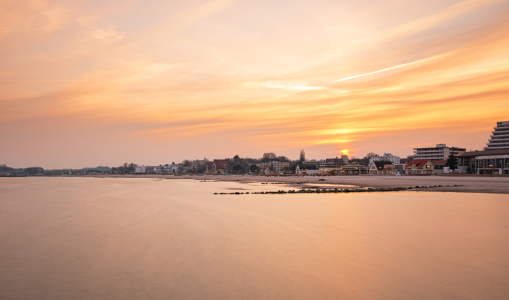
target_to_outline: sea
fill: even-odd
[[[24,178],[0,178],[0,299],[315,299],[509,299],[509,195],[423,192],[410,191],[336,194],[251,194],[255,192],[295,188],[268,184],[157,178],[28,177]],[[245,193],[238,195],[219,195],[232,192]]]

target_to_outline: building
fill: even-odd
[[[485,149],[486,150],[500,150],[509,149],[509,121],[504,121],[506,122],[497,122],[497,125],[492,132],[491,136],[489,140]]]
[[[405,167],[405,171],[407,175],[421,175],[444,174],[444,168],[447,160],[438,160],[421,159],[417,160],[412,160],[406,163]]]
[[[372,162],[375,161],[388,161],[395,165],[401,163],[400,161],[400,157],[396,156],[391,155],[393,154],[388,153],[384,153],[384,155],[382,156],[376,155],[371,157],[369,161],[370,166]]]
[[[211,174],[227,174],[228,170],[228,164],[227,160],[221,160],[215,159],[211,162],[207,162],[206,167],[206,173]]]
[[[430,160],[447,160],[451,153],[457,155],[462,152],[464,152],[467,150],[465,148],[451,147],[447,147],[446,144],[437,144],[436,147],[414,148],[414,160],[421,160],[425,159]]]
[[[344,163],[344,159],[342,158],[334,157],[336,158],[327,158],[325,161],[326,164],[331,164],[336,166],[340,166]],[[349,161],[345,162],[348,163],[348,162]]]
[[[143,165],[141,166],[139,166],[135,168],[135,173],[146,173],[146,171],[147,171],[145,166]]]
[[[458,168],[465,171],[470,173],[481,174],[509,174],[509,149],[504,149],[500,150],[474,151],[466,152],[462,153],[457,156],[458,160]]]
[[[340,171],[344,161],[343,158],[339,158],[338,157],[334,158],[327,158],[325,161],[318,164],[319,172],[321,174],[329,174],[334,173]]]
[[[344,164],[340,169],[339,173],[342,175],[355,175],[368,174],[368,166],[358,164],[354,163],[355,164]]]
[[[315,174],[319,174],[319,169],[316,164],[301,164],[297,165],[295,173],[300,175],[304,174],[309,175]]]
[[[289,168],[290,165],[289,162],[285,162],[273,161],[271,163],[273,171],[276,173],[282,173],[284,168]]]
[[[368,169],[370,175],[388,175],[392,174],[392,172],[394,165],[391,161],[372,161],[369,165]]]

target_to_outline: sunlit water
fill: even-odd
[[[509,299],[509,195],[408,192],[347,194],[221,195],[212,194],[239,188],[255,191],[283,189],[283,186],[183,180],[88,178],[0,178],[0,299]]]

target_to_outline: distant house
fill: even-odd
[[[363,165],[356,163],[352,164],[345,164],[341,167],[340,172],[340,173],[348,175],[353,175],[368,174],[368,166]]]
[[[205,173],[210,174],[214,174],[218,171],[215,168],[215,166],[213,162],[207,162],[206,164],[206,168]]]
[[[174,164],[174,163],[171,165],[169,165],[169,173],[173,173],[174,174],[179,172],[179,168],[183,167],[182,166],[182,164]]]
[[[263,174],[267,175],[272,173],[272,172],[268,166],[262,166],[259,173],[262,174]]]
[[[318,166],[320,174],[332,174],[340,171],[344,162],[344,160],[340,158],[336,157],[337,158],[328,158],[323,162],[319,163]]]
[[[228,163],[226,160],[222,160],[214,159],[214,161],[212,162],[207,162],[206,169],[206,173],[209,174],[226,174],[228,171]]]
[[[423,159],[419,160],[412,160],[406,163],[404,168],[407,175],[426,175],[439,174],[443,174],[443,170],[447,161],[445,160],[436,160]]]
[[[226,174],[228,171],[228,161],[226,160],[219,160],[215,159],[213,162],[217,170],[218,174]]]
[[[143,165],[141,166],[139,166],[135,168],[135,173],[146,173],[147,170],[145,166]]]
[[[316,164],[301,164],[297,165],[295,173],[300,175],[305,174],[307,175],[318,174],[320,173],[319,169]]]
[[[285,168],[289,168],[290,165],[289,162],[286,162],[272,161],[271,164],[274,171],[274,172],[279,173],[283,173],[283,169]]]
[[[390,161],[372,161],[369,166],[368,168],[370,176],[371,175],[391,175],[393,174],[394,164]]]

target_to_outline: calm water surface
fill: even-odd
[[[178,180],[91,178],[0,178],[0,299],[509,299],[509,195],[407,192],[358,194],[212,195],[237,188],[276,190],[283,186]]]

